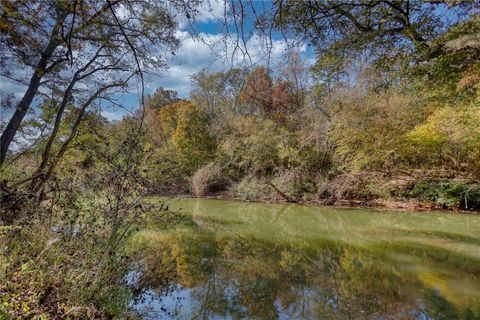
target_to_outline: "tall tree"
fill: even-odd
[[[14,190],[28,183],[28,194],[42,200],[47,183],[54,174],[55,169],[79,133],[79,129],[94,102],[101,101],[105,104],[120,106],[116,100],[116,92],[123,91],[128,87],[133,77],[137,76],[141,84],[143,102],[143,71],[151,69],[165,68],[166,64],[162,56],[164,50],[175,50],[179,43],[175,36],[176,27],[175,12],[172,8],[183,9],[182,1],[167,4],[148,0],[136,1],[124,0],[100,2],[87,0],[73,1],[2,2],[2,21],[0,27],[4,29],[6,41],[2,43],[2,52],[10,52],[1,56],[3,76],[13,78],[15,66],[33,70],[24,96],[17,106],[1,137],[1,161],[3,165],[13,139],[20,131],[22,123],[33,104],[33,111],[44,99],[45,94],[50,92],[53,116],[45,125],[46,130],[40,133],[37,147],[41,156],[36,170],[30,177],[13,183]],[[2,189],[8,191],[6,183],[2,181]],[[26,42],[18,41],[24,34]],[[32,118],[37,117],[38,112],[32,112]],[[29,32],[33,32],[33,36],[29,37]],[[41,18],[35,21],[37,15]]]
[[[248,114],[255,113],[266,116],[272,113],[272,89],[273,83],[268,69],[262,66],[259,66],[252,70],[246,77],[245,85],[240,93],[239,100],[242,105],[242,109]]]
[[[152,109],[159,109],[166,105],[174,103],[179,101],[178,94],[176,91],[167,89],[160,87],[155,90],[155,92],[151,95],[147,97],[146,104],[147,108]]]
[[[190,96],[205,110],[207,115],[210,119],[213,118],[222,100],[225,100],[224,92],[226,81],[225,74],[221,72],[213,73],[209,73],[205,70],[203,70],[191,77],[193,88]]]
[[[178,41],[175,37],[176,24],[172,8],[180,10],[188,9],[181,0],[171,2],[167,9],[167,4],[149,0],[134,1],[130,0],[109,0],[105,2],[90,0],[74,0],[70,1],[2,1],[0,27],[2,32],[1,57],[2,75],[26,83],[26,91],[18,103],[1,137],[0,150],[0,164],[4,163],[11,144],[31,106],[43,89],[53,85],[64,86],[68,96],[81,85],[89,85],[94,74],[92,70],[98,69],[100,65],[105,66],[102,83],[108,83],[110,74],[118,77],[119,65],[123,63],[126,77],[134,70],[138,73],[144,69],[164,67],[166,63],[158,53],[165,49],[174,50],[178,47]],[[15,78],[14,69],[19,67],[31,72],[30,78],[25,81]],[[97,57],[88,64],[90,57],[96,52]],[[72,74],[78,76],[72,81],[67,80]],[[81,70],[82,76],[76,73]]]
[[[309,76],[310,69],[308,65],[298,52],[294,51],[291,51],[286,54],[285,61],[279,65],[279,74],[289,85],[285,87],[288,91],[293,99],[295,109],[299,110],[305,106],[306,98],[309,82]]]
[[[190,94],[192,101],[198,106],[205,110],[209,118],[212,119],[221,107],[226,107],[235,112],[238,112],[238,100],[244,84],[247,71],[242,69],[233,68],[225,72],[216,72],[210,73],[205,70],[203,70],[191,77],[193,89]]]

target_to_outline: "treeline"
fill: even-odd
[[[217,191],[230,191],[230,196],[253,200],[277,200],[283,198],[271,184],[295,201],[314,200],[331,203],[338,200],[413,199],[443,207],[480,208],[480,192],[478,181],[480,173],[480,66],[478,53],[466,50],[445,55],[418,65],[411,66],[389,60],[388,71],[379,64],[363,63],[330,55],[318,55],[315,65],[309,66],[296,51],[287,53],[281,64],[273,70],[260,66],[250,70],[234,69],[223,72],[201,72],[192,77],[193,89],[188,100],[179,100],[175,93],[160,88],[148,99],[146,144],[153,151],[145,166],[145,175],[152,193],[191,193],[202,196]]]

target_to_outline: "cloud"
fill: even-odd
[[[7,95],[12,95],[17,100],[22,98],[26,90],[29,79],[34,70],[28,67],[22,67],[15,63],[13,63],[5,69],[2,68],[2,73],[8,74],[8,72],[11,79],[5,76],[0,76],[0,94],[3,99]],[[22,83],[12,80],[14,79],[20,80]]]
[[[110,121],[118,121],[122,119],[125,114],[126,116],[127,112],[124,111],[119,109],[120,110],[103,110],[101,111],[101,115],[106,118]]]
[[[226,2],[222,0],[204,0],[195,8],[194,17],[192,17],[192,20],[187,19],[186,15],[184,10],[179,10],[179,6],[172,6],[171,11],[174,18],[177,23],[180,30],[184,30],[192,26],[195,30],[195,26],[199,23],[217,23],[223,21],[225,14],[225,8]]]
[[[252,36],[235,51],[237,43],[235,33],[227,37],[220,33],[216,34],[204,32],[192,37],[188,31],[177,31],[176,35],[181,41],[181,45],[174,55],[170,55],[166,57],[169,68],[165,70],[153,70],[146,75],[146,92],[151,93],[159,87],[177,91],[181,97],[187,98],[191,90],[191,76],[205,69],[212,71],[218,71],[225,70],[231,67],[249,67],[260,64],[275,68],[281,61],[283,55],[288,49],[287,42],[283,39],[277,39],[270,42],[256,33]],[[133,86],[128,94],[117,101],[131,110],[138,105],[139,88]],[[223,2],[213,1],[216,6],[199,14],[199,18],[203,21],[212,21],[215,14],[219,15],[223,14]],[[25,89],[13,83],[7,83],[5,78],[1,78],[2,89],[6,92],[14,92],[17,98],[21,96]],[[119,120],[127,111],[120,109],[106,110],[102,114],[110,120]],[[302,53],[307,53],[306,44],[296,48]]]
[[[222,19],[225,11],[225,1],[215,0],[208,0],[210,1],[205,1],[199,6],[198,10],[197,21],[207,23],[205,22],[217,21]]]
[[[187,31],[178,31],[177,36],[181,41],[181,45],[176,54],[167,57],[167,62],[170,67],[166,70],[153,72],[147,79],[148,92],[152,92],[158,87],[162,87],[168,89],[177,91],[181,97],[188,97],[191,87],[191,76],[204,69],[211,71],[218,71],[227,69],[231,67],[249,67],[257,65],[267,65],[272,68],[277,66],[288,49],[288,44],[284,39],[274,40],[271,43],[258,35],[254,35],[248,39],[245,44],[240,44],[236,51],[234,49],[237,43],[234,34],[227,38],[220,34],[201,33],[196,37],[191,37]],[[306,53],[306,44],[296,49],[302,53]]]
[[[223,66],[219,59],[219,54],[214,49],[214,45],[221,40],[221,35],[205,34],[200,34],[196,37],[192,37],[186,32],[182,31],[178,31],[177,36],[181,41],[181,45],[175,54],[167,57],[167,63],[170,67],[166,70],[158,70],[151,73],[147,79],[147,86],[150,92],[160,86],[169,89],[177,91],[181,97],[187,97],[190,90],[190,77],[203,69],[220,70]]]

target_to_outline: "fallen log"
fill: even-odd
[[[294,203],[298,203],[298,201],[294,199],[293,199],[286,194],[284,193],[279,189],[272,183],[270,182],[269,184],[280,196],[286,200],[286,202]]]

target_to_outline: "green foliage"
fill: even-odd
[[[281,190],[294,199],[301,199],[308,200],[313,199],[317,192],[317,188],[315,183],[308,174],[299,170],[287,170],[279,173],[272,179],[272,183]]]
[[[451,168],[461,171],[466,170],[473,173],[478,173],[480,166],[480,133],[479,129],[480,117],[480,107],[474,106],[460,109],[460,108],[445,107],[436,111],[423,123],[417,126],[412,130],[406,134],[404,143],[403,152],[413,161],[422,165],[431,166],[443,166],[447,164]]]
[[[190,176],[201,166],[207,163],[212,159],[215,151],[215,141],[210,135],[207,129],[207,124],[205,116],[192,104],[187,104],[178,112],[178,120],[175,131],[172,137],[173,146],[175,146],[177,159],[180,164]]]
[[[178,97],[178,93],[176,91],[165,89],[161,87],[158,87],[152,95],[147,98],[146,104],[147,108],[154,109],[160,109],[165,106],[171,104],[172,104],[180,100]]]
[[[216,148],[215,140],[209,131],[206,116],[201,110],[186,100],[183,100],[160,107],[157,118],[149,124],[149,132],[151,153],[144,165],[145,178],[148,182],[149,189],[153,192],[160,193],[186,193],[190,188],[190,179],[198,169],[212,160],[215,154]],[[160,135],[161,139],[152,136],[152,132]]]
[[[297,52],[288,52],[275,73],[263,66],[212,73],[205,71],[193,76],[192,102],[179,99],[176,92],[159,88],[146,101],[147,135],[139,124],[140,113],[111,124],[92,109],[99,99],[108,100],[110,88],[123,89],[136,67],[164,67],[164,60],[156,51],[177,48],[175,10],[186,10],[182,5],[165,6],[164,2],[146,1],[118,4],[130,17],[139,12],[140,20],[113,16],[106,3],[88,0],[78,7],[62,1],[3,1],[0,23],[3,50],[13,54],[0,57],[8,78],[15,74],[10,66],[37,69],[25,100],[40,102],[34,111],[28,103],[15,109],[23,120],[9,135],[19,147],[3,150],[8,160],[0,169],[0,223],[13,224],[7,231],[0,229],[0,317],[22,318],[43,317],[127,318],[130,292],[122,283],[131,263],[121,247],[148,206],[139,200],[147,193],[175,194],[192,191],[199,196],[229,188],[234,195],[244,200],[279,200],[281,191],[296,200],[400,198],[407,197],[449,208],[480,209],[480,52],[478,46],[480,17],[467,11],[455,20],[453,7],[469,10],[473,2],[458,2],[447,8],[453,19],[440,19],[436,3],[379,1],[367,6],[358,1],[350,3],[316,2],[315,6],[299,1],[276,1],[282,20],[269,21],[275,28],[302,33],[320,50],[312,70]],[[199,253],[179,245],[166,262],[176,262],[185,287],[194,287],[208,272],[189,269],[188,263],[200,263]],[[283,250],[277,263],[285,274],[300,266],[303,256]],[[338,263],[353,272],[358,267],[347,253]],[[37,93],[40,86],[52,89],[50,97],[42,99]],[[97,55],[82,69],[81,64],[98,48]],[[365,66],[359,54],[371,54]],[[68,84],[76,70],[78,83]],[[227,244],[225,254],[236,254]],[[195,11],[198,0],[186,9]],[[99,95],[90,95],[100,87]],[[203,234],[191,241],[201,241]]]
[[[268,195],[269,191],[268,191],[270,187],[264,182],[257,178],[249,176],[247,176],[237,184],[232,187],[231,190],[235,196],[243,200],[247,200],[251,201],[260,200]]]
[[[172,144],[168,144],[161,148],[157,148],[151,152],[152,154],[145,166],[144,173],[150,190],[155,193],[162,194],[181,194],[188,193],[189,189],[189,180],[183,169],[176,160],[176,150]]]
[[[279,165],[281,160],[278,153],[278,148],[285,137],[287,133],[284,129],[275,124],[272,120],[263,120],[254,116],[237,116],[230,121],[228,132],[221,142],[219,148],[226,158],[227,162],[238,168],[241,172],[246,173],[264,174],[271,173]]]
[[[122,277],[128,264],[126,259],[113,255],[109,255],[100,235],[94,236],[83,234],[72,237],[65,233],[56,233],[42,226],[3,231],[0,237],[2,245],[3,258],[0,262],[2,267],[0,291],[1,300],[0,315],[12,319],[33,317],[33,319],[48,319],[52,317],[61,317],[68,313],[70,317],[79,319],[109,317],[128,317],[127,305],[131,298],[129,290],[122,283]]]
[[[435,203],[443,207],[451,207],[455,208],[458,207],[466,209],[480,209],[480,184],[471,184],[459,181],[453,181],[445,180],[443,181],[420,181],[416,183],[410,192],[409,196],[425,201]]]
[[[381,94],[373,94],[366,96],[359,96],[347,97],[342,101],[343,107],[334,124],[334,137],[336,144],[335,159],[343,169],[356,171],[381,169],[387,169],[397,166],[400,162],[400,155],[398,151],[401,144],[402,134],[407,131],[420,121],[422,108],[414,98],[394,92]]]

